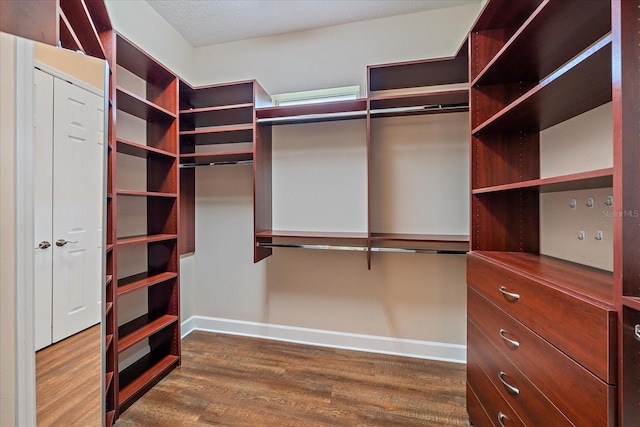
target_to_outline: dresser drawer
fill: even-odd
[[[471,288],[468,288],[467,300],[468,308],[468,317],[472,323],[493,345],[493,352],[497,348],[508,359],[572,422],[577,425],[607,426],[615,424],[616,387],[607,384],[497,307]],[[469,345],[473,349],[477,339],[468,332]],[[491,355],[487,354],[482,356],[491,359]],[[482,350],[480,346],[476,353]]]
[[[557,427],[569,427],[574,426],[530,381],[527,377],[494,346],[483,334],[471,320],[467,322],[468,347],[474,355],[475,360],[494,385],[501,393],[504,399],[517,413],[526,426],[542,426],[547,425]]]
[[[482,413],[476,408],[471,408],[475,414],[470,421],[474,423],[474,427],[485,425],[476,418],[479,417],[482,419],[488,417],[492,424],[497,427],[526,426],[516,414],[490,380],[486,376],[473,352],[468,351],[467,356],[467,381],[468,387],[472,389],[476,396],[481,397],[482,406],[485,412],[486,417],[482,417]]]
[[[482,406],[478,397],[475,392],[470,386],[467,381],[466,390],[466,400],[467,412],[469,416],[469,420],[474,427],[482,427],[489,426],[489,427],[494,425],[487,414]]]
[[[577,361],[600,378],[611,384],[616,384],[615,351],[615,312],[563,292],[550,286],[520,275],[499,265],[474,254],[467,256],[467,283],[488,299]]]

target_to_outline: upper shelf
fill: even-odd
[[[180,142],[195,145],[223,144],[236,143],[249,143],[253,142],[253,136],[254,128],[252,124],[241,124],[237,125],[221,126],[183,131],[180,132]]]
[[[253,161],[253,150],[236,150],[238,151],[218,152],[184,153],[180,155],[180,161],[182,166],[191,165],[211,165],[247,163]]]
[[[162,158],[174,158],[177,156],[170,152],[150,146],[118,138],[117,139],[117,152],[129,155],[136,157],[145,158],[161,157]]]
[[[176,115],[169,111],[121,87],[117,87],[116,104],[118,109],[138,117],[146,120],[161,121],[169,119],[175,119]]]
[[[611,31],[611,14],[609,2],[601,1],[590,2],[587,8],[582,2],[555,0],[543,2],[507,42],[472,82],[472,86],[525,81],[539,81],[605,35]]]
[[[258,123],[285,124],[302,123],[362,118],[366,117],[366,112],[367,108],[366,99],[350,100],[287,106],[269,107],[255,109]]]
[[[253,104],[254,100],[254,86],[258,83],[250,79],[249,81],[245,81],[206,86],[194,88],[182,81],[180,83],[180,109],[186,111],[193,109],[197,109],[211,107],[221,107],[238,104]]]
[[[220,106],[193,108],[184,110],[180,110],[180,125],[182,130],[192,129],[202,127],[239,124],[249,124],[253,122],[253,103],[244,103],[242,104],[236,104]]]
[[[567,175],[532,180],[477,189],[472,190],[472,194],[478,194],[491,193],[514,190],[529,189],[536,189],[541,193],[581,190],[586,189],[605,188],[612,187],[613,183],[613,168],[597,170]]]
[[[533,88],[477,127],[471,132],[475,135],[482,133],[496,131],[534,131],[543,130],[604,104],[612,100],[611,77],[611,35],[607,35],[559,69],[540,82]]]
[[[88,8],[90,2],[88,3],[82,0],[60,0],[60,17],[64,24],[69,26],[67,28],[68,33],[78,44],[80,49],[87,55],[106,60],[107,56],[101,42],[99,33],[94,22],[94,17]],[[101,13],[96,13],[95,17],[98,21],[101,29],[111,27],[107,17]],[[92,6],[94,11],[98,11],[96,7]],[[61,26],[61,39],[63,34]]]
[[[468,42],[466,39],[455,56],[407,62],[373,65],[367,67],[369,86],[369,93],[377,91],[408,88],[434,86],[467,82],[468,78]]]
[[[468,111],[469,107],[469,92],[466,88],[457,90],[440,91],[390,96],[374,96],[370,98],[370,107],[372,117],[381,117],[402,115]]]
[[[125,38],[121,34],[117,34],[116,41],[116,60],[119,65],[146,81],[161,87],[167,86],[176,79],[175,75],[160,63],[130,41]]]

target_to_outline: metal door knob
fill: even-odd
[[[51,243],[47,241],[43,241],[39,243],[38,247],[34,248],[37,249],[46,249],[50,247],[51,245]]]
[[[69,243],[74,244],[79,242],[77,241],[67,241],[64,239],[60,239],[56,241],[56,246],[60,247],[64,246]]]

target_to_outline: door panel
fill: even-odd
[[[102,167],[95,169],[102,163],[103,143],[102,136],[103,128],[102,99],[98,96],[62,80],[56,78],[54,84],[54,109],[55,113],[53,167],[55,177],[53,184],[53,238],[54,242],[53,271],[53,343],[100,322],[101,246]]]
[[[52,184],[53,128],[53,105],[54,77],[35,68],[34,78],[35,90],[35,101],[34,136],[35,142],[34,175],[34,238],[33,247],[39,249],[34,249],[35,313],[35,347],[38,351],[52,343],[52,257],[53,247],[38,248],[41,242],[52,243],[52,208],[53,188]]]

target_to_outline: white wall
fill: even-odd
[[[140,47],[179,76],[187,81],[191,80],[191,74],[194,48],[145,1],[139,0],[104,0],[114,29]]]
[[[15,267],[15,220],[14,216],[15,204],[15,72],[15,40],[4,33],[0,33],[0,103],[0,201],[0,251],[0,426],[12,426],[16,424],[15,401],[16,368],[15,353]]]
[[[195,49],[191,83],[197,85],[248,79],[256,79],[271,94],[360,84],[363,96],[366,89],[366,65],[454,55],[480,10],[479,3],[450,8],[359,22],[256,39],[245,40]]]

